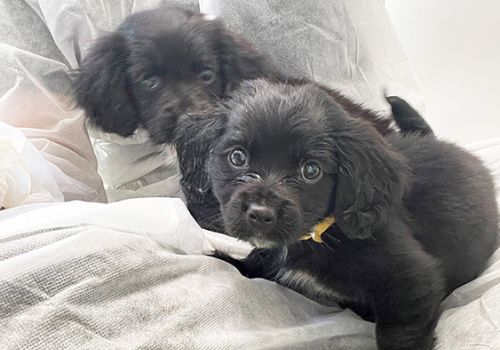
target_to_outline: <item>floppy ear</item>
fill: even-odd
[[[340,166],[335,197],[335,205],[334,214],[340,227],[346,236],[352,239],[363,239],[371,237],[373,232],[382,225],[386,223],[393,209],[400,204],[408,186],[408,172],[404,157],[390,149],[390,147],[374,128],[363,121],[352,119],[340,136],[337,132],[335,136],[337,155]]]
[[[218,212],[219,204],[212,193],[207,168],[211,153],[217,142],[224,132],[226,127],[227,117],[225,113],[219,113],[219,111],[215,111],[203,115],[181,116],[178,121],[174,142],[181,172],[181,183],[183,191],[185,195],[188,207],[192,215],[202,227],[209,227],[220,230],[222,226],[216,227],[211,225],[218,225],[213,221]]]
[[[111,132],[124,136],[130,136],[139,126],[140,120],[134,107],[126,72],[128,65],[128,50],[125,37],[119,31],[103,37],[96,42],[82,62],[76,74],[76,80],[74,85],[77,104],[85,110],[88,117],[94,124],[107,132]]]
[[[241,81],[255,79],[261,77],[274,78],[280,76],[278,69],[274,65],[269,57],[257,51],[255,47],[248,41],[242,37],[226,29],[221,21],[220,25],[219,46],[219,51],[221,74],[224,79],[224,94],[227,94],[238,86]]]

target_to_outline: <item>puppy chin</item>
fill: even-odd
[[[268,238],[263,234],[251,232],[251,233],[246,232],[247,227],[243,227],[239,229],[236,229],[234,232],[227,229],[227,233],[231,236],[236,238],[239,240],[245,241],[249,243],[253,246],[257,248],[267,248],[267,249],[280,247],[288,245],[284,240],[276,241]],[[229,225],[233,227],[235,225]]]
[[[256,232],[250,229],[244,220],[239,216],[228,218],[225,214],[224,217],[225,232],[229,235],[243,241],[245,241],[258,248],[274,248],[283,247],[294,243],[298,241],[302,235],[292,235],[290,231],[287,232],[280,235],[275,232],[270,232],[266,233],[262,232]]]
[[[268,249],[277,248],[283,246],[287,245],[286,244],[282,243],[281,244],[277,242],[264,239],[265,238],[253,237],[248,240],[250,244],[257,248],[263,248]]]

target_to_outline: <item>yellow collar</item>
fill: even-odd
[[[336,222],[336,220],[334,216],[328,216],[315,226],[313,230],[309,233],[301,237],[300,240],[307,240],[312,238],[315,242],[320,243],[324,242],[321,238],[322,234]]]

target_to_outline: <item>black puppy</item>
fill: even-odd
[[[177,119],[182,114],[204,110],[236,88],[242,80],[263,77],[271,78],[279,75],[269,59],[255,50],[249,42],[225,28],[220,20],[208,20],[205,16],[182,8],[161,7],[155,9],[134,14],[127,18],[116,31],[99,39],[81,63],[76,75],[75,88],[76,101],[95,125],[108,132],[129,136],[138,128],[146,129],[155,143],[170,143]]]
[[[224,232],[224,228],[219,203],[213,194],[206,170],[206,165],[210,152],[223,132],[222,124],[218,119],[228,109],[221,104],[207,111],[197,114],[192,114],[180,116],[177,121],[177,127],[174,133],[174,142],[178,157],[182,176],[181,181],[182,188],[186,198],[189,210],[200,226],[211,231]],[[396,131],[390,124],[391,119],[383,116],[358,104],[343,96],[338,92],[318,84],[317,87],[329,95],[346,109],[352,117],[367,120],[382,136]],[[424,133],[431,130],[420,115],[402,100],[394,96],[386,98],[393,108],[393,118],[402,133],[417,132]],[[307,80],[293,79],[280,80],[286,84],[300,86],[307,83]],[[229,95],[226,102],[230,103],[229,99],[233,96]],[[281,81],[276,78],[275,82]]]
[[[229,108],[220,104],[212,109],[198,114],[184,115],[178,118],[174,144],[176,148],[182,176],[181,183],[187,202],[188,208],[195,219],[203,228],[219,232],[225,232],[218,200],[214,197],[208,177],[206,166],[209,154],[224,131],[223,126],[225,122],[216,120],[226,113]],[[351,117],[368,121],[381,135],[387,135],[395,132],[408,133],[432,134],[432,130],[422,117],[409,105],[403,100],[395,96],[386,97],[392,109],[392,118],[383,117],[378,113],[362,106],[345,97],[338,92],[321,85],[315,84],[318,88],[327,94],[347,111]],[[287,79],[280,81],[290,86],[300,86],[314,83],[299,79]],[[390,124],[393,119],[398,129],[393,128]],[[231,105],[229,94],[227,102]],[[274,78],[275,84],[280,80]],[[240,95],[236,94],[235,99]]]
[[[391,133],[385,139],[366,121],[352,117],[333,97],[311,83],[293,85],[257,80],[242,87],[218,118],[213,118],[211,127],[218,130],[220,136],[210,157],[208,171],[214,194],[220,203],[227,233],[258,246],[244,260],[236,260],[219,251],[216,256],[234,264],[245,276],[268,278],[312,297],[339,301],[376,323],[377,342],[380,349],[431,349],[441,300],[454,289],[476,277],[482,270],[497,244],[498,218],[493,181],[488,171],[477,158],[458,147],[438,140],[432,135]],[[304,240],[312,234],[314,240]]]

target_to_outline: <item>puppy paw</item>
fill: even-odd
[[[245,269],[245,264],[243,260],[240,260],[232,257],[226,252],[220,250],[216,250],[207,255],[216,258],[230,264],[231,265],[237,268],[240,273],[246,277],[252,278],[248,274],[248,272],[246,268]]]

